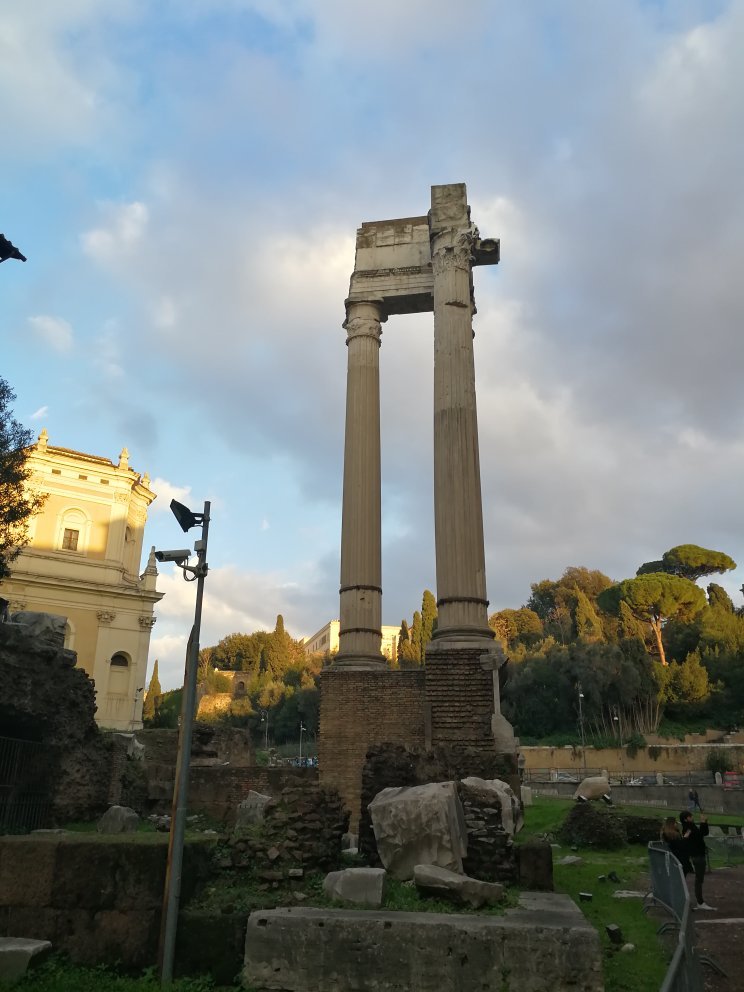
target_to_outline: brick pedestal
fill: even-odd
[[[351,829],[355,830],[359,820],[363,765],[368,748],[384,743],[400,743],[411,747],[424,746],[425,711],[424,672],[419,670],[362,670],[358,671],[330,668],[322,672],[320,683],[321,698],[318,758],[321,784],[337,789],[351,813]]]

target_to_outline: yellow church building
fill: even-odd
[[[77,662],[96,683],[97,721],[101,726],[121,730],[140,729],[151,630],[155,622],[153,609],[163,595],[156,590],[157,570],[152,552],[144,572],[139,575],[147,510],[156,497],[149,487],[149,478],[129,468],[127,448],[122,450],[117,463],[105,458],[50,445],[44,429],[29,454],[30,487],[47,496],[43,509],[29,522],[30,542],[11,566],[11,575],[0,584],[0,596],[10,601],[10,613],[23,610],[53,613],[67,617],[65,646],[77,652]]]

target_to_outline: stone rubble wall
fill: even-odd
[[[493,795],[485,793],[479,789],[459,783],[458,790],[463,807],[468,834],[468,852],[463,862],[463,870],[466,875],[485,881],[513,885],[518,881],[518,867],[512,840],[503,827],[500,808],[493,806]]]
[[[337,866],[341,853],[343,836],[348,830],[349,814],[337,792],[311,784],[287,786],[265,806],[263,823],[239,829],[227,840],[221,863],[222,867],[250,868],[257,871],[266,882],[279,883],[288,877],[289,869],[318,870],[327,871]]]
[[[150,835],[135,842],[81,834],[45,834],[0,838],[0,936],[23,937],[51,941],[55,950],[68,954],[74,963],[88,965],[121,963],[128,967],[139,968],[155,963],[160,923],[167,853],[167,835]],[[186,842],[181,898],[185,902],[209,871],[212,843]]]

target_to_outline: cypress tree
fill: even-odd
[[[153,668],[151,678],[146,696],[143,705],[143,712],[142,714],[143,722],[151,722],[155,719],[160,703],[160,699],[162,695],[162,689],[159,681],[158,672],[158,659],[156,659]]]

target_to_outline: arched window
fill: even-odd
[[[110,658],[110,666],[107,690],[109,695],[120,696],[125,696],[129,693],[130,673],[130,660],[129,655],[123,652],[117,652]]]
[[[82,553],[87,550],[91,524],[88,516],[81,508],[68,508],[58,516],[57,529],[57,548],[62,551]]]
[[[65,624],[64,635],[64,647],[70,650],[74,649],[75,637],[75,629],[68,617]]]
[[[235,683],[235,695],[241,695],[245,694],[246,686],[244,681],[239,681]]]
[[[128,668],[129,664],[129,659],[127,655],[122,652],[118,652],[113,655],[110,662],[112,666],[116,666],[124,668]]]

